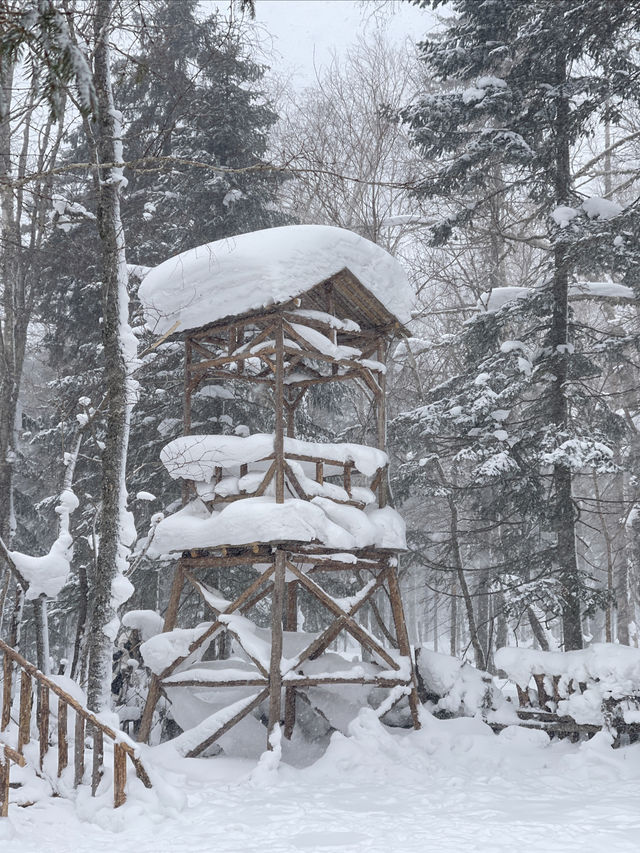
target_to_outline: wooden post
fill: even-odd
[[[284,440],[284,336],[282,318],[280,318],[275,331],[276,362],[275,366],[274,393],[275,419],[274,453],[276,464],[275,479],[276,503],[283,503],[285,494]]]
[[[117,743],[114,746],[114,773],[113,777],[114,791],[114,808],[118,808],[125,803],[126,799],[125,789],[127,773],[127,756],[121,745]]]
[[[68,706],[60,697],[58,700],[58,776],[60,776],[68,764]]]
[[[380,391],[376,393],[375,398],[376,415],[377,445],[379,449],[385,450],[386,446],[386,402],[385,398],[386,388],[386,381],[384,373],[379,373],[377,378]],[[388,498],[388,468],[386,468],[380,480],[378,491],[379,504],[380,508],[386,506]],[[384,349],[382,341],[380,341],[377,348],[378,361],[384,362]]]
[[[2,711],[0,725],[0,731],[4,731],[9,724],[10,720],[13,665],[11,660],[7,654],[3,654],[3,688]]]
[[[285,631],[297,632],[297,582],[294,580],[286,584],[286,618]],[[294,687],[286,687],[285,695],[284,735],[286,739],[290,740],[292,736],[295,724],[296,708],[296,691]]]
[[[151,679],[149,690],[138,733],[138,741],[147,743],[150,734],[153,720],[153,716],[161,691],[160,678],[154,674]],[[179,561],[175,571],[172,587],[164,621],[163,632],[172,631],[176,624],[181,594],[184,583],[184,569]]]
[[[93,727],[93,751],[92,774],[92,796],[95,796],[102,777],[103,771],[104,746],[103,741],[103,733],[100,729]]]
[[[8,817],[8,811],[10,788],[10,762],[13,762],[23,767],[25,766],[25,761],[22,755],[6,745],[0,743],[0,817]]]
[[[47,685],[43,684],[39,684],[38,689],[38,714],[37,714],[39,734],[39,755],[40,769],[42,769],[44,758],[48,750],[49,744],[49,718],[50,714],[49,699],[49,689]]]
[[[8,756],[4,753],[4,748],[0,745],[0,817],[8,818],[8,809],[10,789],[10,765]]]
[[[349,498],[351,498],[352,494],[351,481],[352,463],[347,462],[344,466],[343,473],[343,486]]]
[[[21,674],[20,702],[19,719],[18,746],[18,752],[22,754],[23,747],[30,741],[30,729],[32,705],[32,681],[30,676],[24,669]]]
[[[419,703],[415,673],[415,669],[411,651],[399,586],[396,566],[390,566],[388,573],[388,581],[390,598],[399,652],[402,656],[407,657],[411,668],[411,679],[412,685],[409,697],[409,704],[413,723],[416,730],[421,728],[418,711]]]
[[[193,356],[191,341],[188,338],[185,342],[184,367],[184,391],[183,414],[183,435],[189,435],[191,432],[191,398],[192,394],[191,373],[191,367]],[[189,483],[183,479],[182,490],[182,502],[185,506],[189,501],[190,497],[190,490]]]
[[[276,551],[275,561],[274,585],[272,598],[271,629],[271,650],[269,680],[270,703],[269,708],[268,749],[272,749],[271,736],[275,729],[280,724],[281,710],[282,675],[281,670],[283,639],[283,617],[286,565],[286,553],[280,549]]]
[[[78,787],[83,781],[85,766],[85,721],[81,714],[76,712],[75,719],[74,752],[74,787]]]

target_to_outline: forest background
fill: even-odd
[[[131,636],[120,620],[129,609],[165,610],[173,564],[147,559],[145,548],[159,514],[174,511],[182,499],[158,461],[161,447],[181,431],[181,346],[152,338],[145,330],[135,293],[146,268],[190,247],[251,230],[298,222],[348,227],[400,258],[415,286],[416,308],[411,333],[390,351],[388,381],[394,501],[408,522],[409,549],[400,567],[412,642],[463,657],[491,671],[495,649],[508,644],[570,649],[598,639],[637,646],[640,525],[637,465],[639,442],[638,188],[640,143],[639,3],[614,0],[421,2],[425,28],[402,45],[385,34],[397,4],[364,3],[372,17],[366,37],[327,66],[303,90],[267,68],[247,2],[216,11],[195,1],[2,0],[0,39],[0,252],[0,635],[45,670],[60,670],[86,685],[95,708],[107,704],[115,649],[115,691],[123,691]],[[301,437],[364,440],[370,415],[360,399],[332,396],[302,410]],[[261,401],[222,390],[197,397],[197,420],[223,432],[271,429]],[[20,566],[62,554],[69,571],[45,587],[26,577]],[[382,596],[365,614],[370,628],[384,640],[389,604]],[[184,622],[199,622],[198,600],[183,602]],[[232,571],[214,585],[233,598]],[[309,631],[321,627],[321,613],[303,614]]]

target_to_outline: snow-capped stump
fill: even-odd
[[[488,673],[477,669],[469,663],[448,655],[432,651],[425,647],[418,647],[416,651],[416,658],[419,687],[423,701],[431,703],[436,714],[460,716],[474,716],[479,713],[485,720],[504,719],[505,699],[493,683],[492,676]]]
[[[386,350],[395,334],[409,334],[403,325],[411,316],[412,293],[403,270],[386,251],[351,232],[324,226],[294,226],[242,235],[194,249],[166,261],[147,275],[139,291],[148,326],[161,335],[185,336],[185,395],[183,435],[168,442],[160,456],[171,478],[183,480],[183,508],[158,521],[148,542],[148,556],[180,555],[163,632],[147,640],[140,650],[153,676],[139,735],[148,739],[154,722],[154,709],[162,693],[169,698],[175,721],[185,730],[178,745],[189,757],[205,753],[233,728],[268,718],[268,744],[279,743],[279,724],[284,717],[284,736],[290,739],[299,706],[324,722],[335,719],[324,701],[336,702],[336,692],[354,690],[383,717],[407,696],[412,723],[419,727],[417,694],[397,575],[397,554],[406,548],[404,521],[388,503],[385,407]],[[348,382],[365,410],[370,412],[376,447],[346,442],[321,443],[296,438],[296,412],[301,402],[321,386]],[[228,412],[193,425],[190,404],[194,396],[237,400],[256,387],[265,389],[261,404],[273,406],[273,433],[250,434],[247,425],[235,425]],[[380,627],[391,648],[357,620],[363,608],[383,589],[390,600],[392,628]],[[211,620],[192,629],[175,625],[183,584],[195,587]],[[319,633],[306,633],[298,623],[298,589],[328,616]],[[246,587],[233,601],[205,587],[199,573],[206,570],[227,590],[226,573],[235,568],[234,583],[244,574]],[[370,660],[328,660],[330,646],[343,631]],[[271,613],[271,629],[256,626],[251,617],[265,614],[265,603]],[[349,576],[344,591],[333,597],[337,571]],[[210,434],[214,422],[223,434]],[[326,405],[320,395],[311,405]]]

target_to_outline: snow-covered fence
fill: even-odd
[[[519,705],[518,716],[522,721],[562,735],[592,734],[604,728],[612,732],[617,739],[624,733],[634,740],[640,736],[640,649],[614,644],[594,644],[584,650],[564,652],[546,652],[521,648],[502,648],[496,652],[495,663],[516,686]]]
[[[127,758],[131,762],[138,777],[145,787],[151,788],[150,779],[137,753],[136,745],[122,732],[117,732],[84,707],[78,700],[41,672],[7,644],[0,640],[0,653],[3,659],[2,711],[0,718],[0,733],[8,731],[12,720],[14,667],[20,675],[18,710],[17,723],[17,748],[4,754],[23,756],[24,747],[30,742],[32,733],[34,681],[37,689],[37,702],[35,719],[39,751],[40,770],[49,750],[51,736],[50,721],[50,694],[57,696],[57,729],[53,739],[57,741],[57,774],[59,778],[69,763],[69,745],[68,708],[75,713],[74,735],[72,739],[74,762],[73,787],[80,785],[85,776],[86,739],[91,738],[92,765],[91,774],[92,795],[95,795],[102,778],[105,753],[105,740],[111,743],[113,759],[114,808],[122,805],[126,799]],[[2,779],[8,779],[8,766],[5,762]]]

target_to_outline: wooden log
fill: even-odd
[[[324,481],[324,476],[323,471],[324,467],[322,461],[316,461],[316,482],[322,485]]]
[[[536,685],[538,697],[538,704],[541,709],[551,710],[547,704],[551,697],[547,693],[544,683],[545,675],[543,674],[534,674],[533,678]]]
[[[187,677],[184,679],[161,682],[164,687],[196,687],[216,688],[239,687],[264,687],[268,686],[268,681],[265,677],[259,678],[252,678],[248,677],[240,680],[231,679],[227,680],[222,679],[200,680],[190,679]]]
[[[50,715],[49,698],[49,690],[47,685],[40,683],[38,686],[38,712],[37,716],[39,735],[39,757],[40,769],[42,770],[44,759],[49,747],[49,719]]]
[[[23,749],[30,739],[30,731],[32,704],[33,697],[32,692],[32,679],[28,672],[23,669],[21,676],[20,698],[19,719],[18,744],[18,752],[22,754]]]
[[[309,500],[309,497],[300,484],[293,471],[285,459],[284,464],[284,470],[286,474],[289,485],[301,500]]]
[[[368,601],[377,589],[385,580],[386,574],[382,571],[377,578],[375,583],[366,595],[359,599],[349,610],[345,616],[339,617],[320,634],[308,647],[299,654],[287,672],[297,670],[303,662],[308,659],[312,660],[324,652],[333,641],[345,627],[347,618],[354,616],[357,611]]]
[[[186,757],[196,757],[202,753],[218,739],[252,711],[267,698],[270,689],[266,688],[254,697],[254,699],[250,702],[215,732],[211,734],[208,738],[189,751]]]
[[[243,548],[243,553],[229,556],[224,556],[220,553],[214,553],[205,555],[182,557],[179,563],[184,567],[194,570],[200,569],[221,568],[225,568],[245,565],[248,566],[257,563],[268,563],[273,562],[273,557],[271,553],[271,546],[267,545],[268,550],[263,553],[259,554],[260,559],[256,559],[256,556],[251,549]]]
[[[92,796],[95,796],[103,774],[104,752],[103,732],[100,728],[92,727],[93,745],[92,772],[91,788],[92,792]]]
[[[169,600],[164,619],[163,632],[172,631],[176,624],[179,605],[184,582],[184,570],[182,561],[179,561],[175,571]],[[145,742],[149,739],[155,708],[160,697],[160,678],[154,674],[151,679],[146,701],[138,733],[138,741]]]
[[[300,571],[291,562],[287,562],[287,568],[297,577],[301,584],[338,617],[343,617],[345,622],[344,627],[353,637],[370,651],[382,659],[391,669],[398,670],[399,665],[376,640],[372,637],[329,596],[323,589],[310,578]]]
[[[164,679],[169,675],[196,650],[214,634],[219,630],[224,627],[224,623],[216,620],[195,640],[190,645],[187,654],[178,658],[171,664],[165,668],[159,676],[160,681]],[[224,615],[230,614],[241,608],[244,603],[252,597],[259,587],[269,579],[274,571],[274,566],[271,566],[248,587],[243,592],[230,606],[225,612]]]
[[[68,765],[68,704],[59,698],[58,703],[58,777],[60,777],[63,771]]]
[[[416,730],[421,728],[419,717],[419,700],[417,690],[417,682],[409,638],[401,598],[397,573],[397,569],[394,565],[388,569],[388,583],[390,599],[396,634],[398,649],[401,655],[409,660],[411,669],[411,690],[409,694],[409,704],[413,723]]]
[[[0,744],[0,817],[8,817],[8,811],[10,788],[10,762],[8,757],[4,754],[2,746]]]
[[[285,589],[286,567],[286,553],[279,549],[276,553],[271,619],[271,650],[269,680],[269,692],[270,698],[267,748],[272,750],[271,737],[276,727],[280,725],[281,711],[282,666],[283,632],[283,616]]]
[[[531,704],[529,693],[527,688],[522,689],[520,685],[516,684],[516,688],[519,702],[519,707],[524,708],[529,707]]]
[[[12,682],[13,672],[13,662],[7,654],[3,654],[3,687],[2,710],[0,724],[0,731],[4,731],[8,727],[10,720]]]
[[[284,336],[282,320],[277,325],[275,334],[276,346],[276,355],[274,396],[275,418],[274,453],[276,463],[275,480],[276,503],[283,503],[285,498],[285,469],[284,446],[284,348]]]
[[[286,605],[285,630],[291,632],[296,632],[298,619],[297,581],[291,581],[286,584]],[[284,733],[285,738],[289,740],[291,739],[295,725],[296,711],[296,691],[294,687],[286,687],[285,694]]]
[[[74,747],[74,787],[78,787],[83,781],[85,766],[85,721],[81,714],[76,713],[75,718]]]
[[[326,684],[333,685],[348,684],[369,685],[379,687],[391,687],[403,685],[407,685],[407,680],[398,678],[360,677],[355,677],[347,676],[343,677],[328,675],[327,676],[309,677],[304,677],[291,679],[291,683],[296,685],[296,687],[309,687],[318,686]],[[285,679],[285,684],[287,684],[287,679]]]
[[[125,791],[127,772],[127,754],[117,742],[114,746],[113,760],[114,764],[113,776],[114,792],[114,808],[118,808],[126,802],[126,795]]]
[[[343,482],[343,486],[349,497],[351,497],[352,492],[351,481],[351,475],[353,464],[351,463],[347,463],[344,465]]]

